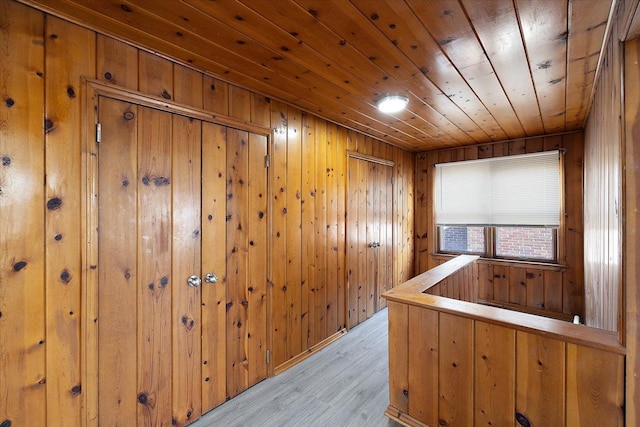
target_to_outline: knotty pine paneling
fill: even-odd
[[[621,46],[614,37],[609,40],[605,59],[595,95],[594,101],[585,130],[585,195],[584,199],[585,221],[585,319],[587,325],[610,330],[619,330],[621,323],[621,315],[620,304],[622,276],[622,168],[621,74],[622,58]],[[613,35],[617,34],[617,24],[614,24]]]
[[[346,192],[347,148],[394,161],[394,264],[388,268],[388,287],[414,276],[413,226],[414,155],[251,91],[228,84],[219,76],[208,75],[114,39],[9,0],[0,0],[2,41],[12,48],[1,51],[0,74],[3,101],[0,134],[2,202],[1,209],[2,283],[0,290],[0,339],[2,343],[2,387],[11,398],[9,406],[0,406],[0,421],[11,420],[15,424],[81,426],[84,398],[91,413],[97,406],[96,388],[83,382],[81,315],[83,268],[81,262],[83,237],[82,195],[81,76],[205,110],[213,114],[272,129],[269,193],[260,202],[270,217],[270,242],[254,242],[262,248],[269,244],[268,285],[270,295],[269,334],[265,339],[271,351],[271,370],[308,353],[346,327],[345,275],[349,268],[346,262]],[[164,366],[167,383],[184,384],[184,378],[200,375],[202,380],[226,376],[218,354],[203,346],[202,351],[208,361],[201,373],[180,371],[178,366]],[[175,411],[183,413],[186,406],[209,408],[225,400],[218,389],[202,396],[202,403],[186,388],[174,403]],[[214,125],[203,124],[204,168],[217,168],[216,158],[228,155],[227,148],[208,143]],[[218,228],[209,221],[222,220],[214,201],[203,198],[202,227]],[[153,326],[163,328],[162,339],[167,342],[177,330],[170,312]],[[202,315],[202,328],[225,329],[220,317]],[[211,304],[222,303],[219,293],[203,288],[201,292]],[[225,183],[203,181],[203,188],[219,187]],[[181,176],[185,186],[193,177]],[[180,296],[188,306],[191,296]],[[203,265],[210,261],[203,251]],[[182,349],[165,349],[176,354]],[[171,407],[157,410],[172,412]],[[149,334],[160,333],[149,328]],[[96,421],[91,415],[88,424]]]
[[[392,419],[407,420],[407,425],[526,425],[563,426],[590,425],[624,426],[624,349],[601,345],[600,339],[581,332],[579,342],[575,342],[577,331],[569,333],[569,328],[585,328],[553,320],[557,324],[550,329],[523,328],[521,320],[493,312],[484,312],[434,299],[422,299],[419,294],[407,293],[405,301],[389,300],[389,406],[386,413]],[[585,329],[609,340],[616,337],[607,332]]]
[[[433,207],[433,173],[435,164],[439,163],[531,153],[565,148],[564,163],[564,209],[558,243],[560,250],[559,266],[540,266],[503,261],[480,260],[479,265],[478,296],[481,300],[537,313],[554,315],[569,319],[573,313],[583,316],[584,302],[582,209],[583,155],[583,137],[580,133],[516,140],[477,146],[421,153],[416,156],[415,239],[415,259],[416,275],[442,263],[443,258],[436,256],[436,232]]]
[[[82,388],[80,359],[81,289],[82,278],[80,257],[82,238],[78,228],[81,221],[81,137],[80,133],[82,116],[80,89],[81,76],[95,76],[95,33],[51,16],[46,16],[44,32],[45,36],[45,124],[44,128],[46,157],[44,167],[46,179],[45,193],[47,209],[45,217],[46,231],[46,313],[47,333],[46,338],[47,360],[47,425],[69,426],[79,417],[82,400]]]
[[[44,160],[45,154],[43,127],[44,95],[44,17],[42,13],[16,3],[0,1],[0,51],[3,55],[0,64],[0,154],[2,161],[0,168],[0,391],[0,422],[8,420],[15,425],[46,425],[46,379],[45,254],[46,246],[57,242],[56,237],[45,234]]]

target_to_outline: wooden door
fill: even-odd
[[[372,158],[354,153],[349,154],[349,168],[347,232],[348,288],[348,326],[353,327],[372,316],[373,314],[386,306],[386,302],[380,295],[393,286],[393,237],[392,233],[393,191],[393,163],[385,160]]]
[[[266,354],[267,350],[267,287],[267,172],[265,161],[267,150],[267,137],[208,123],[204,123],[202,147],[203,252],[202,259],[203,274],[214,273],[218,279],[217,284],[205,284],[203,288],[203,378],[208,387],[203,388],[203,408],[205,412],[231,398],[265,378],[267,374]]]
[[[102,136],[98,148],[98,296],[98,409],[100,425],[186,425],[198,418],[200,414],[266,377],[266,170],[263,163],[267,145],[266,137],[250,134],[150,108],[102,97],[98,109]],[[210,272],[210,284],[202,279]]]

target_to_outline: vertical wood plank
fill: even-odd
[[[187,284],[187,280],[192,274],[202,278],[201,265],[201,122],[173,114],[172,169],[172,241],[171,274],[174,284],[172,288],[172,389],[173,423],[183,427],[198,418],[202,412],[201,405],[201,287],[192,287]],[[176,97],[180,93],[185,84],[176,85]],[[194,85],[200,91],[202,84]]]
[[[55,235],[45,234],[44,179],[45,152],[42,133],[44,96],[44,79],[36,73],[44,73],[44,21],[43,14],[16,2],[0,1],[0,34],[2,57],[0,64],[0,95],[4,104],[0,110],[0,154],[2,161],[0,168],[0,181],[2,188],[0,203],[0,367],[0,420],[7,420],[14,425],[46,425],[45,361],[45,245],[44,240],[55,240]]]
[[[368,187],[369,167],[368,162],[361,160],[357,160],[358,178],[357,184],[358,192],[358,234],[356,250],[357,252],[357,268],[359,272],[359,281],[357,285],[357,324],[366,320],[367,310],[367,291],[369,282],[371,278],[367,263],[368,243],[367,227],[368,221],[367,214],[369,210],[370,201],[368,199]]]
[[[46,181],[46,238],[47,362],[47,425],[75,425],[79,423],[81,402],[80,353],[81,271],[80,210],[81,195],[80,188],[80,156],[82,143],[80,133],[82,115],[80,97],[81,76],[95,76],[95,33],[70,23],[51,16],[46,16],[45,65],[46,103],[45,107]],[[54,239],[57,234],[64,237],[58,241]]]
[[[366,178],[364,183],[366,195],[365,199],[366,213],[366,243],[365,248],[367,280],[364,284],[364,290],[363,295],[365,299],[363,306],[364,308],[364,318],[366,319],[372,316],[376,309],[376,305],[374,302],[378,289],[379,284],[378,279],[378,256],[379,252],[378,248],[373,248],[369,247],[370,243],[379,241],[379,206],[380,200],[378,190],[378,174],[379,168],[376,163],[367,161],[363,163]]]
[[[138,90],[138,49],[110,37],[98,33],[96,41],[96,78],[103,81],[130,89]]]
[[[562,312],[563,304],[562,300],[563,298],[563,272],[559,271],[544,271],[544,308],[547,310],[557,312]]]
[[[170,100],[174,99],[173,90],[173,64],[168,60],[144,51],[139,51],[139,90],[148,94]]]
[[[99,105],[99,119],[103,126],[102,141],[98,147],[99,153],[98,182],[99,208],[98,273],[98,386],[97,393],[100,421],[106,425],[123,425],[136,418],[137,410],[135,397],[138,391],[136,386],[137,356],[135,350],[137,343],[136,326],[137,318],[137,241],[136,237],[137,219],[137,184],[138,180],[137,159],[137,132],[138,106],[103,98]],[[126,113],[132,114],[133,120],[123,118]]]
[[[248,277],[248,239],[247,235],[248,221],[248,192],[245,184],[248,180],[248,164],[249,146],[248,133],[228,127],[227,134],[227,217],[226,237],[227,245],[227,299],[226,303],[227,317],[226,321],[227,333],[226,343],[227,347],[227,399],[234,397],[248,387],[248,363],[246,342],[248,315],[247,285]]]
[[[510,287],[509,268],[508,266],[498,265],[493,265],[493,294],[494,300],[499,301],[508,302],[509,300]]]
[[[544,271],[541,270],[528,268],[526,271],[526,305],[529,307],[540,308],[544,308]]]
[[[171,224],[171,184],[172,121],[170,114],[146,108],[139,108],[138,133],[138,249],[137,260],[138,282],[138,362],[137,369],[138,395],[138,425],[158,425],[172,420],[171,371],[171,314],[171,296],[172,288],[179,285],[171,275],[171,255],[172,247]]]
[[[225,116],[229,116],[229,87],[228,83],[219,80],[207,75],[203,75],[203,107],[208,111]]]
[[[526,306],[527,302],[527,280],[526,269],[524,268],[509,267],[509,302],[519,305]]]
[[[233,85],[229,85],[229,116],[243,121],[247,123],[251,121],[251,93],[247,90]]]
[[[471,320],[440,312],[439,319],[439,376],[438,380],[439,398],[439,413],[438,417],[440,425],[473,425],[473,380],[474,376],[473,361],[473,349],[474,345],[473,332],[473,321]]]
[[[379,279],[381,283],[378,297],[380,309],[386,307],[386,300],[382,298],[382,294],[394,286],[392,273],[393,251],[394,250],[392,228],[391,224],[393,223],[392,215],[394,202],[393,199],[393,167],[384,165],[381,169],[380,185],[381,189],[380,199],[381,201],[380,206],[381,210],[380,215],[381,240],[380,255]]]
[[[409,347],[408,343],[409,325],[409,320],[408,305],[389,301],[388,308],[389,350],[389,381],[390,405],[401,412],[408,413],[408,401],[409,379],[408,375],[409,369]]]
[[[564,342],[518,331],[516,337],[516,412],[526,416],[532,425],[564,425],[565,409],[564,401],[565,373],[565,346]]]
[[[326,329],[327,273],[327,255],[329,251],[327,240],[327,181],[326,177],[327,147],[326,141],[327,133],[327,123],[321,119],[316,122],[316,140],[315,163],[316,185],[315,208],[316,270],[314,300],[315,304],[314,312],[315,316],[314,324],[316,331],[315,335],[317,343],[326,337]]]
[[[273,355],[272,364],[276,367],[289,359],[291,355],[287,353],[288,345],[287,315],[288,311],[286,305],[287,298],[286,277],[287,270],[286,258],[281,255],[287,253],[286,202],[287,186],[287,124],[288,118],[286,105],[279,102],[271,101],[272,115],[271,122],[274,129],[274,137],[273,152],[271,156],[272,183],[273,187],[271,191],[273,208],[272,229],[272,276],[271,335]]]
[[[514,425],[515,391],[515,330],[483,322],[477,321],[475,325],[475,343],[474,360],[475,364],[474,381],[475,417],[474,426],[491,426]]]
[[[583,167],[584,137],[582,133],[563,135],[563,144],[566,151],[564,158],[565,184],[565,200],[564,204],[565,216],[565,255],[568,268],[563,277],[563,312],[584,316],[584,243],[583,206],[584,201],[583,192]]]
[[[287,296],[286,304],[287,314],[287,330],[289,347],[287,353],[292,357],[300,354],[303,350],[302,342],[301,313],[301,269],[300,256],[302,248],[301,221],[302,157],[301,146],[301,114],[299,110],[289,107],[288,112],[287,150],[287,178],[286,211],[287,245],[286,260],[287,276],[286,280]]]
[[[203,81],[202,74],[194,70],[177,64],[173,64],[173,78],[174,98],[175,102],[188,105],[198,109],[203,109]]]
[[[221,240],[226,242],[226,213],[227,147],[227,131],[225,127],[204,122],[202,126],[202,164],[207,166],[202,168],[202,273],[214,273],[218,278],[218,283],[213,286],[203,286],[202,291],[202,382],[202,410],[206,412],[226,400],[226,309],[227,293],[226,244],[220,244]]]
[[[264,96],[255,93],[251,93],[251,111],[250,115],[251,123],[262,126],[269,129],[271,123],[270,104],[270,99]]]
[[[415,226],[416,230],[415,237],[416,274],[420,274],[428,269],[428,260],[429,254],[428,245],[430,233],[430,216],[429,198],[430,192],[428,188],[429,178],[429,166],[428,161],[429,155],[426,153],[420,153],[417,157],[416,163],[415,182],[415,192],[416,196],[415,205]]]
[[[625,92],[625,105],[624,182],[626,187],[624,202],[626,207],[625,228],[625,244],[624,255],[627,259],[631,259],[638,254],[640,247],[640,233],[638,229],[640,216],[640,176],[636,166],[640,161],[640,143],[639,111],[640,89],[638,82],[639,70],[637,66],[640,61],[640,38],[625,43],[625,60],[624,64],[625,80],[624,84]],[[640,267],[635,263],[630,263],[625,266],[624,277],[624,310],[625,316],[624,323],[625,327],[621,331],[622,341],[626,342],[627,350],[625,373],[626,380],[625,389],[626,400],[625,410],[626,420],[637,423],[640,419],[640,377],[634,375],[640,370],[640,361],[639,342],[635,339],[640,333],[640,314],[638,304],[640,300],[639,289],[635,284],[640,283]]]
[[[348,289],[347,308],[348,312],[347,321],[349,328],[357,325],[358,311],[358,288],[360,281],[360,270],[358,266],[358,245],[359,226],[358,215],[359,205],[358,201],[359,185],[359,177],[358,160],[352,157],[348,157],[348,179],[347,210],[348,214],[347,221],[347,243]]]
[[[315,117],[302,113],[302,161],[301,165],[302,175],[302,192],[301,205],[302,227],[301,280],[301,330],[303,334],[303,345],[309,349],[315,341],[314,315],[315,303],[313,296],[315,288],[315,206]]]
[[[338,256],[338,271],[337,278],[338,282],[337,291],[338,296],[337,301],[337,308],[338,314],[337,319],[339,328],[343,330],[346,326],[347,306],[347,287],[346,280],[348,268],[346,261],[346,237],[347,239],[346,221],[347,175],[348,171],[347,164],[347,132],[345,128],[339,127],[338,130],[337,158],[337,210]]]
[[[622,386],[624,382],[624,356],[570,343],[567,346],[567,367],[566,402],[567,426],[621,426],[625,425],[623,410],[624,406],[624,394]]]
[[[327,282],[326,319],[326,327],[325,336],[329,337],[339,330],[338,323],[338,212],[338,197],[337,162],[338,130],[335,124],[327,123],[326,145],[326,156],[327,160],[326,169],[326,180],[327,190],[326,194],[327,208]]]
[[[479,276],[478,279],[478,298],[487,301],[494,300],[493,287],[493,266],[487,263],[483,263],[478,265]]]
[[[250,387],[267,377],[267,364],[266,360],[267,340],[267,297],[268,243],[267,230],[268,225],[267,190],[267,171],[264,160],[268,150],[268,144],[267,137],[262,135],[249,134],[248,185],[248,204],[247,208],[248,216],[248,259],[249,273],[246,285],[246,292],[248,303],[248,316],[246,342],[248,357],[248,386]]]
[[[408,341],[403,344],[408,347],[408,414],[427,425],[438,426],[438,389],[439,377],[438,373],[439,359],[439,332],[438,312],[420,307],[409,306],[408,313]]]

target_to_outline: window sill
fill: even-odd
[[[537,269],[555,271],[566,271],[569,267],[563,264],[515,260],[511,260],[491,258],[480,258],[476,263],[483,264],[500,265],[516,267],[533,267]],[[454,258],[459,255],[455,254],[451,254],[433,253],[431,254],[434,259],[447,260]]]

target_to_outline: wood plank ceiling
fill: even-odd
[[[292,104],[337,123],[412,151],[419,151],[582,129],[589,106],[612,0],[58,0],[22,0],[41,9],[172,58],[212,74],[227,81]],[[375,101],[385,94],[405,94],[410,101],[407,111],[387,116],[375,110]]]

